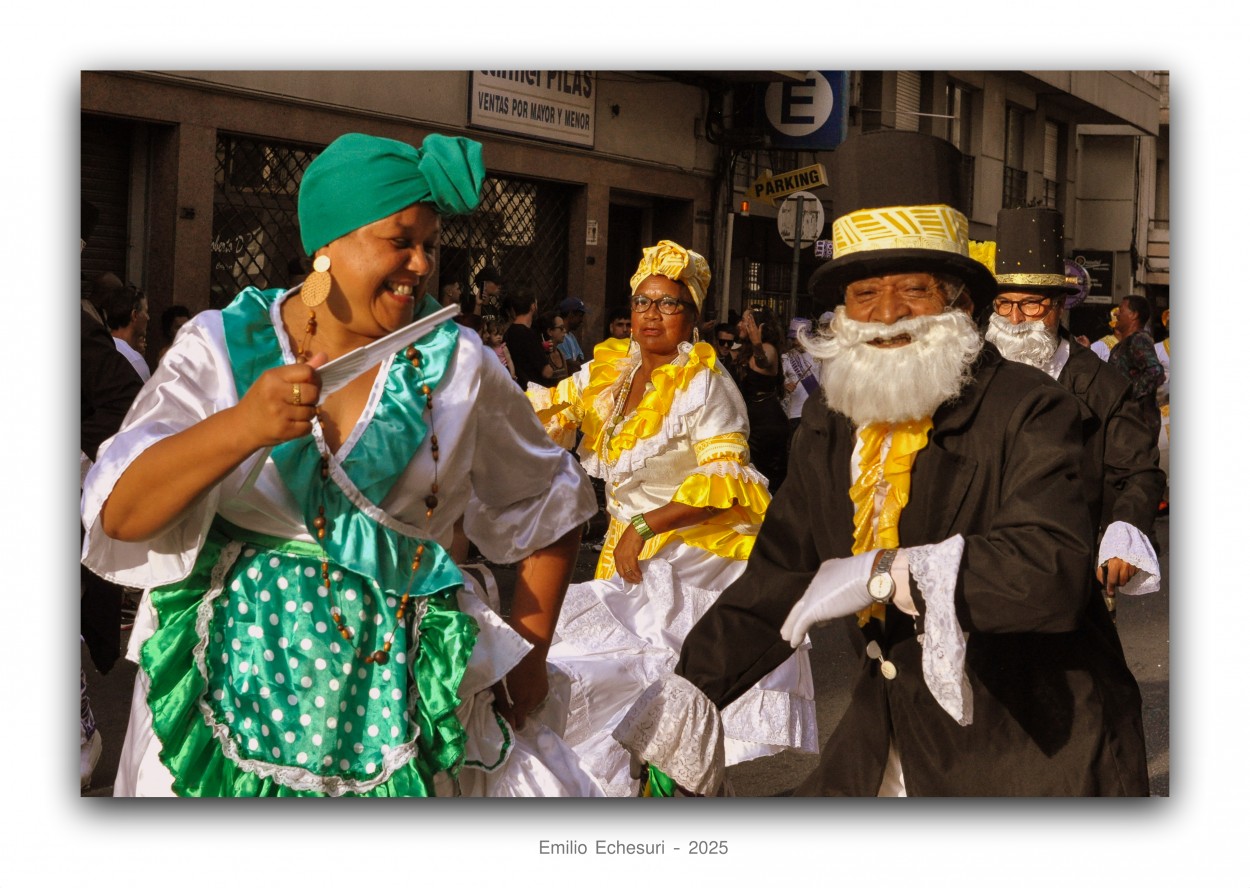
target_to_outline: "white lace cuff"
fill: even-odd
[[[966,653],[966,640],[955,613],[954,594],[964,547],[964,538],[956,535],[940,543],[907,548],[909,567],[925,602],[924,632],[922,640],[922,669],[926,684],[937,701],[948,714],[963,726],[971,724],[973,716],[972,689],[964,668]]]
[[[724,739],[719,713],[711,700],[689,681],[671,673],[651,685],[639,698],[614,730],[612,736],[636,758],[659,767],[684,790],[703,796],[715,795],[724,781],[725,763]]]
[[[1124,585],[1117,589],[1118,593],[1130,595],[1141,595],[1157,592],[1160,587],[1160,570],[1156,553],[1146,535],[1136,527],[1124,521],[1115,521],[1107,528],[1100,545],[1098,555],[1098,564],[1103,565],[1112,557],[1118,558],[1138,568],[1138,572]]]

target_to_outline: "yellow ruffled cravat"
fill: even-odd
[[[899,546],[898,524],[901,513],[909,498],[911,470],[917,453],[927,445],[932,423],[931,417],[920,420],[894,424],[880,423],[870,424],[861,430],[860,474],[850,489],[850,496],[855,506],[853,554],[860,554],[879,548],[895,548]],[[885,605],[874,604],[858,613],[860,627],[865,625],[872,616],[884,621]],[[875,499],[878,487],[884,480],[886,491],[880,514],[874,523]],[[883,460],[882,449],[887,435],[891,436],[888,450]]]

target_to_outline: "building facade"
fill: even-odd
[[[1072,254],[1088,255],[1100,273],[1088,312],[1104,311],[1128,291],[1146,293],[1164,306],[1168,289],[1167,80],[1160,72],[945,72],[847,71],[818,80],[817,72],[347,71],[85,72],[81,76],[81,193],[101,210],[100,223],[82,255],[83,283],[107,270],[144,289],[154,319],[171,303],[197,310],[222,307],[244,286],[285,287],[304,262],[294,213],[300,177],[317,152],[343,132],[362,131],[416,143],[433,131],[482,141],[488,177],[477,213],[445,222],[433,291],[453,279],[467,287],[486,264],[500,268],[507,288],[529,288],[544,308],[575,295],[588,303],[587,339],[605,333],[605,316],[628,297],[628,279],[642,247],[668,237],[706,254],[714,271],[707,315],[723,318],[747,305],[770,305],[785,321],[791,314],[815,315],[805,284],[820,260],[813,246],[796,250],[778,235],[776,205],[750,199],[750,186],[761,177],[822,163],[846,134],[880,128],[916,129],[950,139],[965,156],[965,186],[972,237],[991,240],[998,208],[1039,203],[1063,210]],[[781,109],[782,120],[810,114],[816,85],[832,79],[836,87],[819,111],[831,122],[813,148],[795,147],[778,121],[775,97],[780,88],[799,111]],[[149,360],[167,343],[155,328],[149,336]]]

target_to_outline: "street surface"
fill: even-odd
[[[1121,596],[1117,605],[1118,625],[1127,660],[1141,687],[1151,795],[1169,796],[1169,575],[1169,519],[1163,516],[1156,525],[1162,574],[1161,592],[1143,597]],[[82,793],[89,796],[110,796],[123,740],[137,666],[122,659],[104,676],[94,670],[84,648],[82,656],[95,718],[103,740],[103,750],[90,788]],[[818,729],[822,743],[830,734],[849,702],[849,678],[856,672],[856,663],[845,628],[838,623],[816,628],[811,634],[813,645],[812,662],[816,695]],[[728,774],[738,797],[784,796],[816,766],[815,755],[788,752],[731,767]],[[580,551],[574,582],[592,577],[597,553],[584,543]],[[515,578],[515,570],[506,566],[493,566],[506,607]],[[123,633],[123,649],[129,634]]]

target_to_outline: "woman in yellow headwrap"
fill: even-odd
[[[595,348],[593,360],[553,390],[531,385],[529,393],[552,438],[570,448],[578,428],[583,434],[578,452],[586,472],[603,480],[610,523],[594,580],[569,588],[548,660],[572,676],[571,713],[564,737],[611,795],[634,795],[639,784],[630,777],[628,754],[611,738],[611,730],[648,684],[674,667],[686,632],[727,586],[742,573],[769,500],[767,479],[750,464],[746,406],[733,380],[718,366],[712,346],[692,340],[711,274],[705,258],[668,240],[646,249],[631,282],[632,339],[606,339]],[[813,691],[806,651],[800,651],[724,712],[727,760],[730,764],[792,748],[816,750]]]

